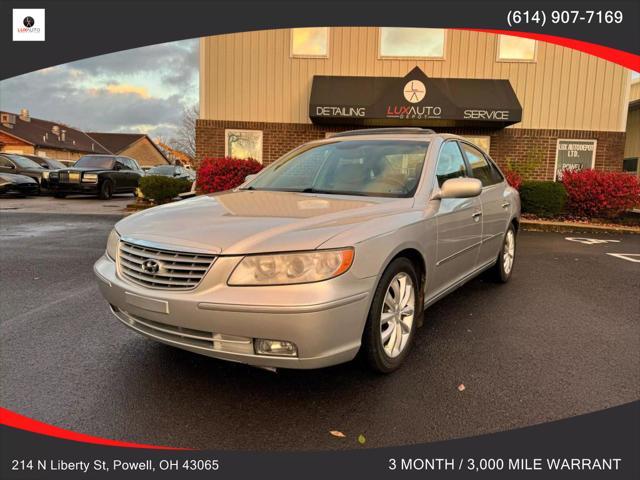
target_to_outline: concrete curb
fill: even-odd
[[[540,220],[528,220],[522,219],[520,225],[523,230],[532,231],[542,231],[564,233],[594,233],[625,234],[640,234],[640,227],[614,226],[592,224],[592,225],[574,222],[559,222]]]

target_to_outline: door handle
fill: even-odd
[[[472,215],[472,218],[476,221],[478,221],[481,216],[482,216],[482,212],[480,211],[476,212],[475,211]]]
[[[505,209],[509,207],[510,206],[510,202],[506,202],[502,204],[502,208],[506,208]]]

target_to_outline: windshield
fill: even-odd
[[[46,159],[46,163],[47,163],[50,169],[60,169],[65,168],[65,165],[62,163],[56,160],[52,159]]]
[[[89,155],[81,158],[74,164],[74,167],[85,168],[93,168],[112,169],[113,167],[114,161],[113,157],[103,156],[93,156]]]
[[[7,155],[16,165],[22,168],[37,168],[41,169],[42,167],[31,159],[18,155]]]
[[[401,140],[355,140],[321,144],[297,151],[277,162],[262,173],[246,188],[258,190],[272,190],[319,193],[374,196],[409,197],[413,195],[418,185],[429,142]]]
[[[157,166],[152,168],[148,170],[148,174],[151,175],[173,175],[174,173],[174,168],[176,167],[169,165],[165,165],[167,166]]]

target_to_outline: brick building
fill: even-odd
[[[114,154],[128,156],[137,160],[140,165],[144,167],[170,163],[166,156],[156,144],[145,134],[111,133],[87,132],[59,123],[31,117],[28,109],[22,109],[19,115],[9,112],[0,112],[0,152],[17,154],[34,155],[55,159],[65,163],[72,164],[82,156],[88,154]]]
[[[105,154],[110,153],[103,145],[82,131],[63,124],[31,117],[28,109],[23,109],[18,115],[10,112],[0,112],[0,152],[20,154],[26,154],[43,156],[55,159],[63,162],[72,163],[85,154]]]
[[[569,48],[522,38],[460,30],[362,27],[335,27],[269,30],[204,37],[200,45],[200,117],[196,126],[197,161],[208,156],[253,157],[267,165],[303,142],[324,137],[330,132],[358,128],[386,126],[421,126],[468,136],[486,150],[499,164],[517,169],[528,178],[553,179],[562,168],[592,168],[623,171],[631,71],[612,63]]]
[[[165,155],[156,143],[151,140],[146,134],[114,133],[89,132],[87,134],[99,142],[113,154],[127,156],[135,159],[141,167],[150,167],[170,163]]]

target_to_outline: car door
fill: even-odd
[[[468,275],[475,270],[481,241],[482,229],[481,215],[482,211],[479,197],[471,198],[454,198],[440,199],[438,209],[435,215],[437,232],[436,263],[434,269],[432,289],[433,295],[445,289]],[[469,176],[469,169],[457,141],[453,140],[447,140],[442,145],[439,153],[436,171],[436,179],[440,187],[448,179]]]
[[[116,171],[113,175],[114,183],[114,187],[115,191],[128,191],[131,187],[130,166],[125,163],[123,157],[115,157],[115,163],[114,168]]]
[[[134,188],[137,188],[139,185],[140,179],[143,175],[144,177],[144,172],[137,162],[136,160],[127,157],[127,159],[130,163],[132,168],[132,174],[133,172],[132,179]]]
[[[478,259],[478,264],[483,265],[496,259],[502,244],[510,213],[510,205],[505,196],[506,183],[499,171],[488,157],[473,145],[462,142],[461,146],[471,170],[471,175],[481,181],[483,186],[480,198],[482,205],[482,239]]]

